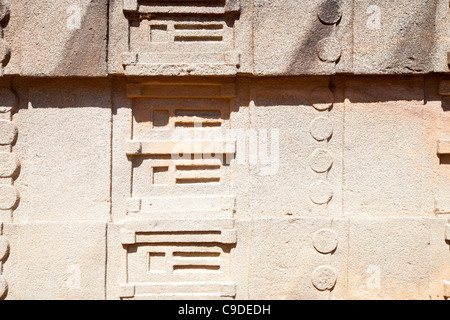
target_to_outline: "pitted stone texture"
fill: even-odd
[[[333,133],[333,124],[330,119],[323,117],[318,117],[313,120],[310,125],[310,132],[312,137],[318,141],[322,141],[331,138],[331,137]]]
[[[450,37],[450,27],[449,10],[449,6],[448,1],[444,0],[437,0],[436,21],[436,37],[434,45],[435,45],[434,71],[437,72],[450,72],[450,41],[448,40]]]
[[[338,26],[332,26],[322,23],[318,17],[323,0],[303,1],[282,0],[276,1],[254,0],[254,74],[259,75],[279,75],[334,74],[338,71],[343,72],[351,71],[351,50],[342,50],[342,57],[338,64],[334,63],[341,56],[340,47],[334,42],[323,42],[319,45],[320,40],[335,36],[341,47],[351,47],[351,28],[352,24],[351,9],[351,2],[346,0],[342,2],[343,17]],[[323,15],[324,19],[331,21],[338,15],[327,16]],[[318,57],[318,47],[320,47],[320,56],[322,60]],[[332,61],[333,63],[323,62]]]
[[[88,220],[104,220],[109,216],[110,200],[110,170],[111,108],[109,82],[96,80],[74,80],[48,79],[44,81],[32,81],[24,83],[29,94],[21,96],[21,106],[14,116],[14,121],[21,130],[13,151],[21,161],[21,170],[14,184],[21,194],[22,200],[14,212],[15,222],[34,220],[43,221],[55,221],[79,219]]]
[[[3,266],[3,275],[7,279],[9,286],[7,298],[12,300],[35,299],[45,300],[60,299],[70,300],[81,299],[105,299],[106,224],[101,222],[84,222],[68,221],[66,222],[55,222],[4,224],[3,234],[8,238],[11,248],[7,262]]]
[[[314,233],[313,238],[313,244],[315,248],[318,252],[326,254],[336,250],[338,243],[336,232],[333,230],[324,228],[319,230]]]
[[[321,21],[326,24],[334,24],[338,22],[341,18],[342,16],[342,9],[341,5],[340,0],[324,0],[320,5],[318,12],[318,16]]]
[[[321,291],[327,290],[331,290],[334,286],[336,284],[337,278],[336,272],[332,267],[328,266],[320,266],[314,270],[311,277],[312,277],[312,282],[317,289]]]
[[[106,60],[106,48],[108,23],[107,16],[108,0],[82,0],[78,1],[68,0],[55,1],[51,0],[13,0],[11,4],[11,14],[8,26],[4,31],[4,38],[11,48],[11,59],[5,70],[5,74],[17,74],[25,76],[103,76],[107,75]]]
[[[401,0],[397,1],[363,0],[353,4],[352,0],[319,0],[303,1],[281,0],[275,1],[254,0],[241,2],[241,15],[236,24],[233,47],[241,54],[240,69],[210,67],[203,73],[194,66],[194,73],[201,75],[212,74],[217,75],[239,73],[262,75],[291,75],[348,73],[367,74],[404,74],[436,72],[449,72],[447,55],[450,50],[449,35],[448,2],[444,0]],[[16,0],[11,3],[11,19],[5,31],[5,38],[13,53],[5,73],[33,76],[103,76],[107,74],[123,74],[122,54],[129,51],[128,42],[128,22],[123,13],[123,1],[81,0],[77,4],[70,0],[62,0],[55,3],[50,0],[40,1]],[[177,72],[178,67],[170,68],[160,68],[153,66],[147,69],[135,70],[136,75],[145,75],[165,72],[169,75],[189,74],[189,68]],[[342,49],[342,56],[337,58],[338,44],[325,45],[321,55],[322,61],[316,56],[320,40],[335,36]],[[143,31],[141,45],[147,46],[148,35]],[[0,19],[6,12],[4,7],[0,14]],[[178,61],[182,68],[185,61]],[[59,37],[51,37],[57,31]]]
[[[0,21],[4,20],[10,13],[10,5],[7,1],[9,0],[4,0],[0,1]]]
[[[0,88],[0,113],[4,113],[13,111],[17,106],[18,102],[18,98],[16,94],[10,89],[6,88]]]
[[[431,219],[421,218],[391,217],[387,218],[350,218],[350,232],[348,258],[348,272],[349,278],[348,299],[430,299],[430,275],[432,270],[430,258],[431,250],[441,247],[442,251],[446,245],[448,252],[448,245],[443,241],[439,244],[433,240],[433,246],[430,245]],[[441,265],[442,271],[448,268]],[[442,282],[439,290],[442,295]],[[445,224],[441,223],[441,231]],[[405,288],[403,291],[398,288]]]
[[[424,118],[424,114],[430,107],[424,105],[423,78],[414,78],[379,81],[375,79],[365,79],[365,81],[349,81],[346,86],[347,98],[345,118],[344,175],[344,212],[362,215],[389,216],[398,215],[431,216],[434,211],[434,191],[437,186],[435,164],[439,126],[436,121],[436,112]],[[429,139],[428,145],[424,147],[425,139]]]
[[[436,15],[444,15],[448,10],[448,1],[432,0],[413,0],[383,1],[363,0],[354,2],[354,73],[359,74],[404,74],[425,73],[433,71],[435,44],[449,42],[444,40],[435,42],[436,35]],[[441,61],[445,59],[442,53],[438,57]],[[443,27],[438,33],[446,32]],[[446,37],[443,33],[442,38]]]
[[[12,153],[0,152],[0,177],[10,177],[14,176],[17,172],[20,166],[20,162],[16,155]]]

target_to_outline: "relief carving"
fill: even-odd
[[[124,13],[129,21],[129,51],[123,54],[123,63],[126,74],[135,75],[145,74],[150,75],[185,75],[236,74],[240,64],[240,54],[235,50],[234,23],[240,9],[239,1],[235,0],[195,1],[163,1],[159,0],[133,1],[124,0]]]

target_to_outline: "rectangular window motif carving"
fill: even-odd
[[[231,167],[236,151],[236,137],[229,136],[231,104],[236,92],[234,82],[221,82],[201,83],[185,82],[167,83],[155,81],[127,84],[127,95],[133,102],[131,140],[125,141],[127,157],[131,162],[131,197],[127,199],[127,217],[121,230],[122,244],[126,252],[127,283],[122,283],[120,297],[126,299],[233,299],[236,295],[236,285],[230,279],[230,268],[231,250],[236,246],[237,236],[234,219],[235,207],[235,197],[230,192]],[[217,31],[219,27],[213,26],[208,31]],[[183,31],[191,31],[190,27],[183,26]]]
[[[240,64],[240,55],[235,48],[234,34],[235,30],[235,20],[240,10],[239,0],[217,1],[162,1],[152,0],[140,1],[124,0],[124,12],[129,21],[129,52],[124,53],[123,64],[127,74],[169,75],[196,74],[206,75],[222,74],[236,74]]]

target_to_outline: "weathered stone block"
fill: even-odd
[[[21,161],[20,173],[15,183],[20,191],[22,199],[15,212],[16,222],[29,221],[62,221],[78,219],[108,221],[110,206],[110,176],[111,156],[110,152],[111,134],[110,85],[108,81],[86,80],[48,80],[44,83],[39,81],[17,82],[21,103],[14,117],[14,122],[19,129],[19,136],[13,150]]]
[[[33,1],[13,0],[11,4],[10,20],[4,31],[4,36],[11,49],[11,59],[5,69],[5,74],[29,76],[107,76],[107,35],[108,23],[107,16],[108,0],[82,0],[78,1],[68,0],[55,1],[51,0],[40,1]]]
[[[440,275],[436,275],[437,270],[432,267],[436,262],[430,261],[428,257],[433,253],[433,258],[440,259],[436,252],[447,250],[444,256],[448,259],[448,246],[438,237],[430,243],[430,235],[437,235],[437,228],[431,228],[433,220],[424,218],[350,218],[349,240],[348,273],[349,277],[348,299],[430,299],[430,278],[433,282],[436,276],[440,279]],[[442,279],[439,288],[431,292],[434,297],[442,297]],[[440,228],[442,232],[446,221],[440,220]]]
[[[315,0],[306,2],[298,1],[276,1],[254,0],[254,73],[258,75],[293,75],[316,74],[332,74],[351,71],[351,51],[349,47],[352,41],[350,36],[352,27],[351,2],[346,0],[337,5],[333,4],[325,8],[330,1]],[[325,11],[330,14],[331,18],[325,17]]]
[[[442,32],[449,33],[443,26],[436,28],[436,16],[448,16],[448,1],[425,0],[377,1],[361,0],[363,1],[354,1],[353,52],[353,71],[357,74],[402,74],[427,73],[435,70],[435,44],[442,41],[442,46],[448,46],[445,40],[435,42],[437,36],[445,38]],[[444,70],[442,61],[447,53],[441,49],[437,57],[436,70],[447,72],[448,68]]]
[[[26,300],[31,299],[104,299],[105,295],[106,241],[106,224],[99,222],[86,222],[66,221],[64,222],[40,222],[4,224],[3,234],[7,237],[11,248],[8,259],[3,266],[3,273],[8,282],[8,299]]]

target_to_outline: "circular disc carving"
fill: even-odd
[[[334,102],[334,98],[333,94],[329,89],[328,87],[318,87],[313,90],[310,95],[310,102],[314,108],[315,108],[320,111],[323,111],[328,109],[331,108]]]
[[[14,186],[8,185],[0,185],[0,209],[4,210],[8,210],[13,208],[17,203],[19,199],[19,194],[17,190]]]
[[[310,198],[314,203],[319,204],[326,204],[331,200],[333,196],[333,192],[331,187],[329,183],[321,180],[314,183],[310,186]]]
[[[17,128],[13,122],[6,120],[0,120],[0,145],[5,145],[12,144],[15,140],[17,136],[17,132],[18,132]]]
[[[7,255],[8,255],[9,249],[9,243],[6,237],[2,236],[0,236],[0,261],[4,261],[5,260]]]
[[[318,230],[314,233],[313,238],[313,244],[316,250],[321,253],[325,254],[329,253],[333,251],[337,248],[338,242],[336,232],[330,229],[324,229],[326,228]]]
[[[5,178],[14,176],[20,166],[20,162],[16,155],[14,153],[10,153],[0,152],[0,177]]]
[[[321,22],[325,24],[335,24],[341,19],[343,11],[339,0],[326,0],[324,1],[323,1],[319,8],[318,12],[318,16]]]
[[[322,61],[332,63],[332,62],[336,62],[341,56],[342,52],[342,48],[340,44],[336,38],[332,37],[328,38],[325,38],[318,42],[317,52],[318,56]]]
[[[323,117],[318,117],[311,122],[310,129],[310,133],[312,137],[318,141],[322,141],[328,139],[332,136],[333,132],[333,125],[330,119]]]
[[[4,298],[6,295],[8,288],[8,286],[6,280],[4,276],[0,275],[0,298]]]
[[[322,291],[327,290],[331,290],[335,285],[337,280],[337,276],[335,271],[332,267],[326,266],[320,266],[314,270],[312,274],[312,282],[315,287],[319,290]]]
[[[10,48],[8,44],[5,40],[1,39],[0,40],[0,60],[4,66],[5,62],[6,63],[9,58],[10,54]]]
[[[17,105],[18,101],[18,99],[15,93],[11,90],[7,88],[0,88],[0,113],[4,113],[12,111]]]
[[[329,171],[333,163],[333,160],[331,155],[329,151],[325,149],[316,149],[310,156],[309,160],[309,164],[312,170],[319,173]]]

